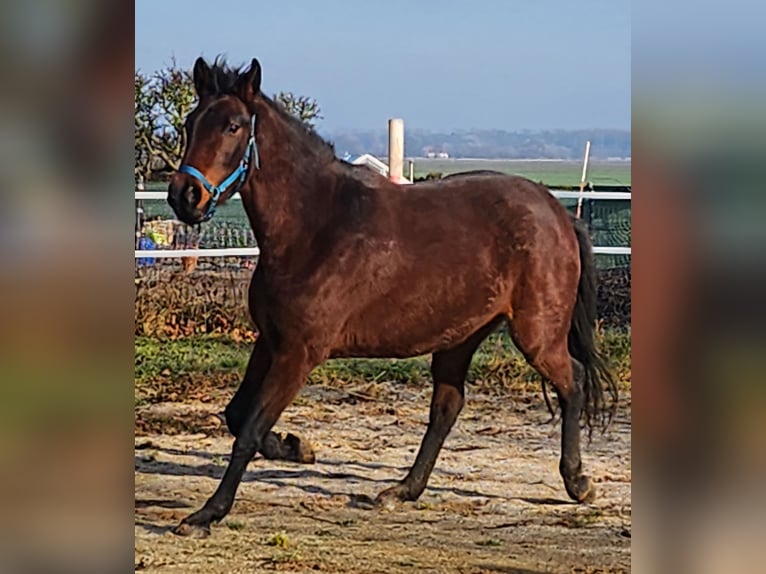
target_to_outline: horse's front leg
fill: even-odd
[[[246,466],[262,445],[266,435],[278,419],[284,409],[290,404],[304,384],[311,369],[316,364],[310,360],[305,347],[293,345],[288,345],[291,354],[275,353],[271,358],[271,363],[261,385],[256,389],[252,408],[234,443],[230,460],[224,475],[217,489],[201,509],[187,517],[173,531],[179,535],[203,537],[210,534],[210,523],[219,521],[225,517],[232,507],[237,489],[240,483]]]
[[[256,342],[247,367],[244,378],[237,391],[225,409],[225,421],[231,434],[238,437],[252,409],[256,395],[261,387],[271,365],[271,353],[266,342],[259,338]],[[285,436],[269,431],[264,438],[258,451],[267,459],[303,463],[315,463],[315,455],[312,447],[309,443],[290,433]]]

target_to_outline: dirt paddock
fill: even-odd
[[[404,573],[428,572],[471,573],[624,572],[630,571],[631,499],[630,419],[629,397],[606,435],[594,433],[592,443],[583,440],[583,464],[597,484],[599,496],[591,506],[570,503],[558,473],[559,423],[551,424],[540,395],[489,395],[469,385],[466,405],[439,458],[428,487],[418,502],[381,510],[370,509],[366,501],[404,476],[413,459],[426,427],[431,389],[380,383],[373,394],[340,388],[309,386],[287,410],[274,430],[294,433],[313,443],[318,462],[307,465],[267,461],[259,456],[250,463],[231,513],[203,540],[180,538],[169,531],[180,519],[199,507],[217,487],[233,442],[217,417],[232,390],[212,392],[202,399],[154,404],[136,408],[135,495],[135,571],[221,574],[253,572]]]

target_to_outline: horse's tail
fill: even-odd
[[[596,348],[595,334],[597,315],[597,290],[596,271],[592,246],[588,231],[581,219],[572,217],[573,223],[579,247],[581,270],[575,306],[568,337],[569,353],[584,366],[583,388],[584,398],[582,415],[590,433],[597,422],[603,431],[608,427],[616,411],[618,398],[617,386],[604,358]]]

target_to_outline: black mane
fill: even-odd
[[[217,56],[211,67],[211,71],[216,95],[238,95],[236,87],[239,79],[245,68],[245,64],[235,67],[230,67],[222,56]],[[332,154],[332,158],[335,158],[335,151],[333,145],[320,136],[313,128],[303,121],[293,116],[286,111],[283,105],[271,98],[261,91],[260,94],[264,101],[281,116],[284,121],[299,133],[304,135],[316,146]]]
[[[245,66],[231,67],[227,64],[222,56],[217,56],[210,69],[215,93],[219,95],[236,95],[236,86],[239,78]]]
[[[261,96],[266,103],[279,114],[282,119],[296,131],[304,135],[314,144],[319,148],[323,149],[331,153],[334,159],[335,155],[334,146],[323,138],[310,126],[305,122],[288,113],[282,104],[269,97],[261,91]]]

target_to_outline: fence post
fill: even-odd
[[[135,240],[135,248],[139,250],[139,245],[143,224],[144,215],[143,200],[139,199],[135,200],[136,217]],[[143,177],[140,175],[135,188],[139,191],[144,191],[144,186]]]
[[[388,153],[389,167],[389,179],[399,184],[403,176],[404,148],[404,127],[403,120],[399,118],[389,119],[389,149]]]
[[[587,140],[586,145],[585,154],[582,173],[580,185],[580,196],[578,199],[576,215],[580,219],[582,212],[583,196],[587,173],[587,169],[589,158],[591,142]]]

